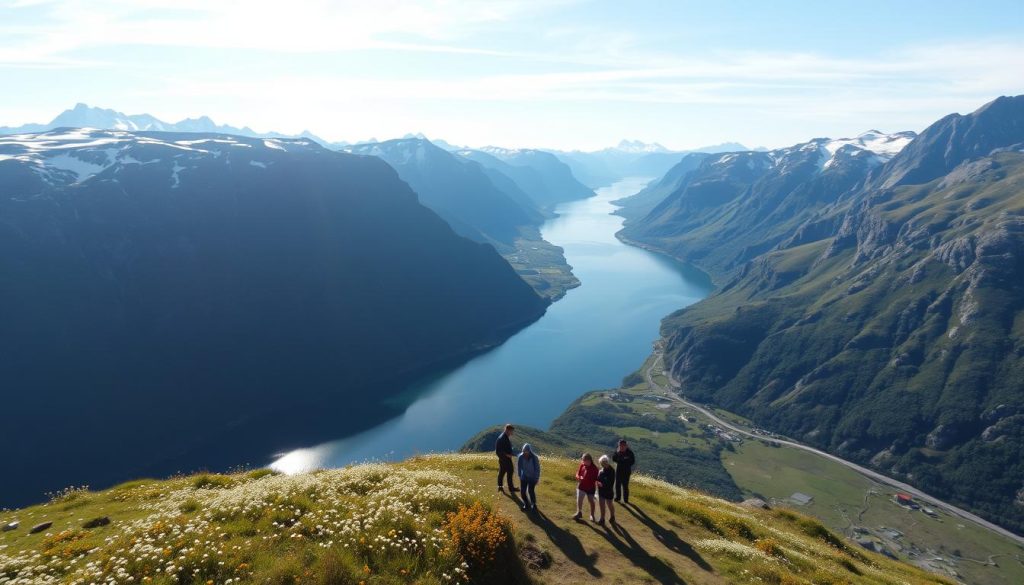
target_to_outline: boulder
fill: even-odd
[[[942,451],[947,449],[953,445],[957,437],[957,430],[953,425],[941,424],[926,436],[926,446],[932,449]]]
[[[749,498],[751,499],[744,500],[741,505],[753,508],[765,509],[766,510],[770,509],[770,506],[763,500],[759,498]]]
[[[30,529],[29,534],[34,534],[45,530],[51,527],[53,523],[49,521],[43,522],[34,526]]]
[[[0,527],[0,531],[5,532],[16,530],[20,524],[18,521],[12,521]]]
[[[92,529],[96,528],[110,524],[110,519],[106,516],[101,516],[88,521],[83,524],[83,528],[88,529]]]

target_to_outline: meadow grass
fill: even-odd
[[[5,585],[37,583],[320,584],[575,583],[579,581],[690,583],[946,583],[936,577],[877,555],[855,551],[814,520],[797,513],[750,509],[641,475],[633,478],[634,506],[618,509],[616,526],[572,521],[574,460],[546,456],[539,493],[540,512],[521,512],[518,498],[494,492],[494,455],[425,455],[395,464],[367,464],[288,476],[263,471],[139,481],[98,492],[78,490],[73,498],[0,514],[0,522],[22,521],[22,529],[0,535],[0,583]],[[49,530],[29,536],[26,525],[46,519],[54,524]],[[81,528],[85,520],[107,515],[111,523],[92,529]]]

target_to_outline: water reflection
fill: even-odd
[[[558,209],[560,216],[541,227],[545,239],[563,247],[568,260],[582,285],[552,306],[544,316],[499,347],[413,389],[414,400],[402,415],[367,431],[307,449],[292,450],[275,461],[272,467],[288,473],[320,467],[339,466],[355,461],[404,458],[412,454],[456,449],[482,428],[507,421],[545,428],[565,407],[586,391],[617,386],[623,377],[640,366],[658,335],[660,320],[669,313],[703,298],[712,288],[706,276],[663,257],[619,242],[614,236],[623,219],[609,214],[615,209],[611,201],[638,191],[644,185],[644,179],[629,179],[598,191],[597,197],[564,205]]]

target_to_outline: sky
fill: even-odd
[[[839,2],[535,0],[446,1],[340,0],[0,0],[0,126],[47,121],[79,101],[132,114],[148,113],[168,121],[206,115],[223,124],[290,133],[307,130],[331,140],[387,139],[414,132],[462,145],[594,150],[631,138],[682,150],[730,141],[776,148],[820,136],[847,137],[869,129],[918,131],[949,112],[969,112],[1000,95],[1024,94],[1024,4],[1020,0],[959,2],[920,0]]]

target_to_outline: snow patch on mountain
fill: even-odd
[[[899,153],[905,146],[911,142],[916,135],[914,132],[901,132],[893,134],[885,134],[875,130],[871,130],[855,137],[831,140],[824,144],[824,148],[833,156],[842,146],[849,145],[889,158]]]
[[[103,171],[110,166],[109,158],[103,163],[96,163],[88,162],[77,157],[72,154],[61,154],[45,158],[45,166],[49,169],[56,169],[71,172],[77,177],[76,181],[80,182]]]
[[[503,159],[517,156],[525,152],[529,149],[519,149],[490,146],[486,146],[477,150],[487,153],[500,159]],[[472,152],[471,150],[466,152]]]
[[[175,161],[172,168],[172,172],[171,176],[172,182],[171,188],[175,188],[179,187],[180,183],[180,172],[188,168],[181,165],[176,161]]]
[[[125,131],[76,128],[32,134],[0,135],[0,162],[13,161],[24,165],[51,184],[67,184],[83,182],[114,166],[147,165],[174,159],[171,175],[172,188],[180,184],[180,172],[188,168],[181,163],[198,156],[228,157],[236,149],[262,152],[262,158],[269,158],[273,152],[312,148],[321,149],[316,143],[305,139],[287,139],[275,140],[218,135],[182,140],[179,134],[141,134]],[[249,165],[267,168],[267,161],[249,160]]]
[[[665,153],[670,152],[667,148],[657,143],[647,143],[637,140],[623,140],[614,148],[617,150],[632,153]]]
[[[916,137],[916,133],[909,131],[887,134],[874,130],[870,130],[852,138],[830,139],[821,139],[819,146],[823,150],[821,168],[826,169],[833,165],[840,150],[847,146],[858,150],[848,153],[852,156],[865,156],[870,153],[872,163],[884,163],[900,152],[904,148]]]

